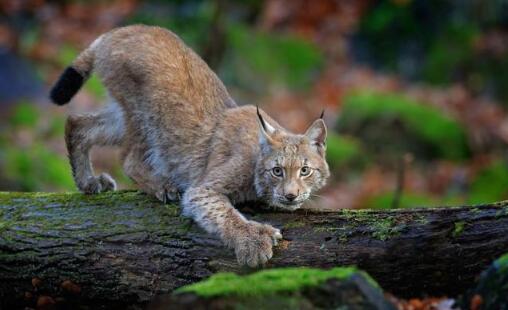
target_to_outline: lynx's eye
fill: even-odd
[[[303,166],[300,171],[300,175],[303,176],[309,176],[311,174],[312,170],[311,168],[307,166]]]
[[[283,175],[283,169],[280,167],[274,167],[272,170],[272,174],[276,177],[282,177]]]

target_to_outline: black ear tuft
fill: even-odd
[[[67,67],[60,77],[57,82],[51,90],[50,94],[50,98],[55,104],[59,105],[63,105],[69,102],[72,98],[79,90],[84,83],[84,79],[81,74],[72,67]]]
[[[322,119],[323,119],[324,115],[325,109],[323,109],[319,118]]]
[[[265,131],[267,130],[266,127],[266,125],[263,118],[262,117],[260,113],[259,108],[260,107],[256,106],[257,111],[257,115],[262,126]]]

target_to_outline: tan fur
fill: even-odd
[[[176,199],[182,193],[183,214],[191,217],[208,232],[218,234],[226,245],[233,248],[240,263],[254,266],[265,263],[272,255],[272,247],[281,237],[279,230],[270,226],[247,220],[233,207],[233,203],[254,200],[263,201],[273,206],[292,210],[298,208],[316,190],[322,187],[330,174],[324,153],[326,133],[324,122],[319,118],[304,135],[290,134],[262,111],[259,119],[253,106],[237,107],[222,83],[203,61],[174,34],[162,28],[136,25],[114,30],[101,36],[73,62],[72,67],[86,78],[95,70],[115,101],[102,112],[89,115],[70,117],[67,124],[66,139],[77,188],[87,193],[95,193],[116,188],[114,182],[107,174],[94,177],[88,154],[91,146],[99,144],[118,145],[123,149],[124,170],[142,189],[164,201]],[[284,175],[274,176],[274,168],[280,168]],[[309,175],[302,176],[303,170],[310,171]]]

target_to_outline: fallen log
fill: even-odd
[[[211,276],[209,279],[177,289],[174,293],[158,297],[148,306],[146,310],[165,310],[169,309],[190,310],[211,310],[234,309],[256,310],[261,309],[322,309],[395,310],[396,308],[383,294],[377,283],[366,274],[352,267],[339,267],[326,270],[298,267],[300,268],[288,268],[263,270],[246,276],[240,276],[229,273],[222,273]]]
[[[249,272],[247,268],[238,267],[233,252],[224,248],[218,239],[205,233],[188,219],[181,217],[179,208],[172,205],[164,205],[138,192],[128,191],[88,196],[76,193],[0,193],[0,308],[22,307],[41,296],[53,299],[64,298],[83,305],[111,307],[144,304],[157,295],[200,280],[220,271]],[[242,210],[249,218],[281,228],[284,238],[267,267],[304,266],[328,268],[339,266],[355,265],[369,273],[385,290],[404,297],[427,294],[455,296],[464,292],[473,285],[476,276],[495,259],[508,250],[508,201],[480,206],[377,211],[373,210],[312,211],[306,210],[290,213],[255,210],[250,206]]]

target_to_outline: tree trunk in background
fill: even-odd
[[[179,208],[172,205],[163,205],[138,192],[116,192],[92,196],[78,194],[30,193],[0,193],[0,305],[6,308],[29,305],[38,297],[47,296],[55,302],[63,298],[84,305],[122,306],[145,303],[157,295],[200,280],[220,271],[249,272],[247,268],[238,268],[233,252],[224,248],[216,238],[205,233],[189,220],[180,216]],[[373,210],[309,211],[302,210],[294,213],[259,211],[246,207],[242,210],[249,218],[281,228],[284,238],[267,267],[307,266],[328,268],[338,266],[355,265],[369,273],[385,290],[400,296],[415,296],[423,294],[454,296],[464,292],[473,285],[476,276],[495,259],[508,250],[508,201],[484,206],[466,207],[377,211]]]

